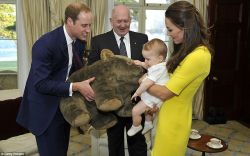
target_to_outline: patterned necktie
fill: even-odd
[[[126,47],[124,41],[123,42],[124,37],[121,37],[120,40],[120,55],[127,56]]]
[[[73,41],[72,43],[72,55],[73,53],[72,60],[72,66],[70,70],[70,74],[68,75],[70,75],[75,71],[83,67],[83,63],[80,58],[78,53],[77,52],[75,47],[75,43]]]

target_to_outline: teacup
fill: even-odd
[[[221,140],[216,138],[211,138],[210,141],[212,145],[216,146],[220,146],[221,144]]]
[[[193,136],[197,136],[199,133],[199,131],[195,129],[192,129],[191,132],[192,137]]]

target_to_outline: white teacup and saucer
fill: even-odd
[[[207,146],[214,149],[219,149],[223,147],[223,146],[220,139],[216,138],[212,138],[211,137],[210,142],[207,143]]]
[[[192,139],[197,139],[201,138],[201,136],[198,131],[199,130],[193,129],[192,128],[189,138]]]

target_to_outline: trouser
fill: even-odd
[[[118,120],[117,124],[107,130],[108,140],[109,156],[125,156],[124,143],[124,127],[126,127],[126,135],[127,133],[127,129],[128,131],[132,124],[132,118],[130,117],[118,117],[117,115]],[[147,156],[147,146],[144,135],[141,134],[141,131],[135,135],[131,137],[127,136],[127,140],[129,155],[132,156]],[[144,116],[142,122],[143,124],[144,122]]]
[[[40,156],[66,156],[67,154],[68,147],[69,143],[70,127],[70,125],[66,122],[61,113],[59,107],[54,117],[46,131],[42,134],[38,136],[36,136],[36,138],[38,149]]]

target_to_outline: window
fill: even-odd
[[[133,31],[142,32],[147,34],[149,38],[150,39],[155,38],[159,38],[166,42],[166,43],[169,42],[169,39],[165,32],[164,33],[165,27],[165,11],[168,6],[173,0],[115,0],[115,5],[119,4],[123,4],[127,5],[130,9],[132,17],[131,25],[130,29]]]
[[[17,88],[17,45],[16,24],[16,4],[14,0],[0,0],[0,52],[0,90],[7,89],[12,89]]]

